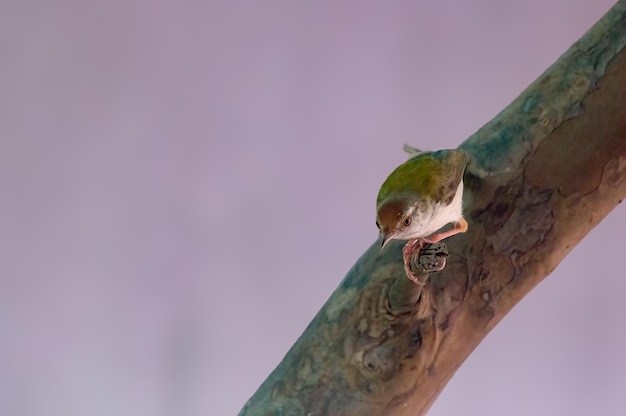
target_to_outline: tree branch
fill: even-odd
[[[431,272],[448,259],[445,269],[424,276],[425,286],[415,285],[404,276],[401,250],[404,242],[392,242],[382,252],[377,242],[360,258],[285,357],[241,411],[240,415],[421,415],[426,412],[452,375],[476,346],[513,306],[557,266],[567,253],[626,196],[626,51],[626,0],[620,1],[586,34],[502,112],[460,146],[472,158],[465,177],[464,213],[469,223],[468,233],[447,239],[450,255],[444,254],[439,244],[417,260]]]

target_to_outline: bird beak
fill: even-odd
[[[392,233],[381,233],[382,239],[381,245],[381,249],[382,249],[386,246],[389,241],[391,241],[394,236],[394,234]]]

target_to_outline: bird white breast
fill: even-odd
[[[424,211],[421,209],[414,220],[411,229],[406,238],[420,238],[429,236],[447,224],[453,222],[457,221],[462,218],[462,208],[463,182],[462,180],[459,185],[452,201],[449,205],[439,204],[434,204],[431,208]]]

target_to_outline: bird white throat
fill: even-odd
[[[406,236],[407,239],[420,238],[426,237],[434,233],[447,224],[458,221],[462,218],[463,181],[461,180],[458,186],[454,197],[451,203],[447,205],[440,203],[433,204],[426,212],[422,212],[422,217],[420,221],[415,221],[411,222],[417,226],[415,230],[407,230],[407,234],[412,233]]]

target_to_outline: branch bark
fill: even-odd
[[[447,240],[449,253],[445,269],[424,275],[426,286],[415,285],[404,276],[401,250],[404,242],[393,242],[382,252],[376,242],[362,255],[286,356],[243,408],[240,415],[424,415],[453,374],[488,332],[536,285],[553,270],[569,251],[626,196],[626,51],[626,0],[622,0],[510,105],[460,146],[471,158],[465,178],[464,214],[469,223],[468,233]],[[445,256],[436,248],[420,264],[439,264]]]

